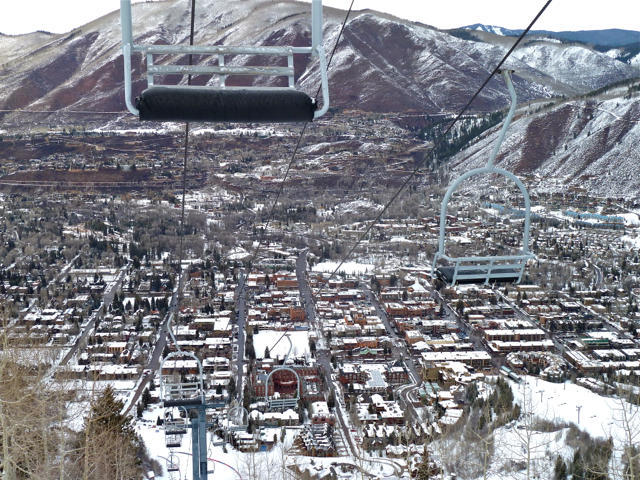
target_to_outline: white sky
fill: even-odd
[[[476,23],[482,23],[511,28],[525,28],[543,4],[544,0],[355,0],[354,9],[358,10],[368,8],[391,13],[400,17],[428,24],[440,28],[451,28]],[[119,8],[119,0],[0,0],[0,32],[7,34],[17,34],[41,30],[63,33]],[[581,30],[619,28],[640,31],[640,0],[554,0],[534,28],[552,30]],[[325,5],[346,9],[351,0],[324,0]],[[183,0],[187,9],[190,2]],[[215,0],[225,2],[232,0]]]

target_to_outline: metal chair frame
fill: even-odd
[[[172,451],[167,459],[166,457],[167,471],[170,472],[179,472],[179,462],[176,455],[175,455]]]
[[[330,105],[326,57],[322,44],[322,0],[312,0],[311,9],[312,40],[310,47],[276,46],[200,46],[178,45],[146,45],[134,43],[131,8],[131,0],[121,0],[122,45],[124,61],[125,97],[127,109],[136,116],[140,113],[132,101],[132,76],[131,57],[133,53],[139,53],[146,57],[147,65],[147,86],[155,86],[155,75],[179,74],[184,75],[218,75],[218,86],[192,87],[191,88],[227,89],[238,88],[254,90],[295,89],[294,68],[294,54],[307,54],[318,57],[320,70],[323,101],[322,107],[314,112],[314,118],[318,118],[326,113]],[[225,85],[229,75],[288,77],[288,87],[231,87]],[[229,55],[253,55],[287,57],[287,67],[261,66],[242,66],[226,65],[224,58]],[[166,55],[186,54],[205,55],[217,58],[218,66],[200,65],[154,65],[154,55]]]
[[[515,112],[517,101],[516,93],[511,80],[510,71],[503,69],[502,74],[507,85],[511,98],[511,105],[497,141],[485,167],[477,168],[465,173],[456,179],[449,187],[446,192],[441,205],[439,239],[438,250],[434,257],[433,264],[434,277],[437,271],[437,263],[443,260],[453,264],[453,274],[451,285],[455,285],[459,281],[469,280],[487,284],[493,280],[510,279],[517,275],[517,284],[522,280],[524,269],[528,260],[535,257],[529,250],[530,228],[530,198],[525,186],[519,178],[509,171],[494,166],[495,159]],[[463,182],[471,177],[486,174],[498,174],[508,178],[516,184],[521,192],[525,202],[524,217],[523,242],[521,253],[514,255],[453,257],[446,254],[445,245],[447,218],[447,207],[452,195]]]
[[[171,352],[162,360],[160,367],[160,387],[161,399],[166,406],[178,406],[190,401],[196,404],[201,404],[205,403],[205,399],[203,377],[203,370],[202,363],[196,355],[190,352],[181,351]],[[195,361],[198,368],[197,382],[166,383],[163,373],[163,369],[166,362],[175,357],[189,357]],[[176,403],[176,405],[171,404]]]
[[[227,414],[227,421],[226,430],[231,431],[239,431],[246,430],[248,426],[249,414],[246,408],[241,405],[233,405],[228,409]]]

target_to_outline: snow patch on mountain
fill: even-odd
[[[637,174],[640,155],[636,146],[640,140],[640,98],[626,98],[622,97],[582,100],[560,103],[553,107],[538,112],[522,109],[510,127],[497,157],[497,165],[519,175],[534,174],[540,176],[549,190],[562,189],[569,185],[582,187],[597,195],[617,197],[639,194],[640,190],[640,178]],[[485,165],[496,140],[501,125],[497,125],[451,159],[449,164],[454,175]]]
[[[375,203],[368,200],[356,200],[349,202],[343,203],[336,205],[336,213],[343,214],[357,213],[366,210],[372,210],[377,212],[383,208],[383,206]]]
[[[565,84],[584,91],[593,90],[607,83],[612,75],[618,78],[631,78],[640,74],[636,69],[616,60],[605,54],[580,46],[571,45],[557,46],[538,42],[514,50],[513,56],[523,62],[540,71],[549,73],[557,80]]]

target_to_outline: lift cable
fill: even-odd
[[[286,168],[270,210],[269,215],[264,227],[261,232],[258,244],[254,250],[249,265],[257,258],[257,255],[262,245],[269,225],[273,218],[276,206],[282,193],[291,168],[293,164],[309,123],[307,122],[304,124],[297,141],[295,148]],[[327,71],[330,66],[352,9],[355,0],[351,0],[350,5],[347,11],[338,34],[337,38],[327,63]],[[319,86],[316,93],[315,98],[317,98],[321,90],[321,86]]]
[[[298,151],[307,128],[308,123],[305,123],[301,131],[294,149],[286,168],[274,200],[271,206],[269,214],[266,223],[261,231],[258,243],[255,247],[250,259],[247,263],[250,267],[256,259],[260,250],[263,245],[267,230],[269,225],[273,219],[274,213],[280,197],[284,189],[284,186],[296,157]],[[342,23],[337,38],[330,55],[327,64],[327,70],[329,69],[340,41],[347,22],[352,11],[355,0],[351,0],[349,6]],[[243,295],[246,289],[246,279],[243,279],[238,298]],[[315,98],[317,98],[321,90],[321,86],[319,86],[316,93]]]
[[[176,311],[179,311],[179,309],[183,294],[183,269],[182,264],[184,259],[185,209],[186,190],[187,168],[189,141],[190,122],[185,122],[184,145],[183,170],[182,175],[182,191],[181,214],[180,227],[179,256],[178,273],[179,277],[178,282],[178,296],[177,300]],[[189,39],[190,46],[193,46],[194,42],[195,8],[196,4],[196,0],[191,0],[190,36]],[[188,55],[188,65],[192,65],[192,54]],[[187,84],[191,86],[191,73],[187,77]],[[180,350],[176,340],[174,339],[177,349]],[[173,337],[172,331],[171,336]]]

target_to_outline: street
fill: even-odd
[[[401,386],[396,392],[399,401],[405,410],[409,412],[414,422],[419,423],[422,421],[409,396],[412,391],[418,388],[421,384],[421,376],[409,351],[403,338],[398,335],[389,322],[386,312],[380,304],[377,298],[366,283],[362,283],[361,288],[367,299],[374,307],[377,315],[384,325],[388,335],[392,339],[391,346],[392,354],[394,358],[401,358],[409,374],[412,383]]]
[[[167,341],[167,333],[168,326],[176,315],[178,311],[179,305],[178,299],[184,287],[184,281],[188,273],[185,268],[177,286],[174,290],[171,299],[168,310],[160,326],[153,352],[149,361],[143,370],[150,370],[154,373],[159,369],[160,365],[161,357],[164,351]],[[154,377],[154,375],[143,375],[139,381],[134,395],[129,398],[123,410],[123,414],[127,414],[136,403],[144,391],[148,384]]]
[[[88,335],[94,328],[96,319],[106,311],[111,304],[115,295],[123,281],[128,265],[124,265],[120,270],[115,280],[111,283],[110,283],[105,291],[102,304],[97,309],[93,311],[89,320],[83,326],[73,345],[59,363],[58,367],[66,365],[77,352],[80,347],[86,343]]]
[[[315,307],[307,276],[307,256],[308,250],[306,249],[299,254],[296,264],[296,273],[301,300],[305,309],[307,321],[317,334],[316,360],[320,368],[325,385],[328,391],[328,395],[336,397],[341,394],[335,391],[332,379],[332,367],[330,359],[331,354],[315,315]],[[354,457],[362,460],[368,462],[378,463],[391,466],[398,475],[401,471],[401,467],[395,462],[387,459],[373,458],[361,456],[359,448],[355,443],[353,439],[347,423],[344,418],[344,412],[341,406],[341,402],[336,401],[335,406],[335,410],[337,422],[337,426],[341,429],[343,436],[348,442],[351,453]]]
[[[236,363],[236,390],[235,395],[239,406],[243,404],[243,386],[244,364],[245,342],[245,328],[247,312],[246,309],[246,299],[247,295],[246,288],[246,276],[242,272],[238,277],[238,285],[236,289],[236,318],[237,334],[236,345],[238,345]]]

